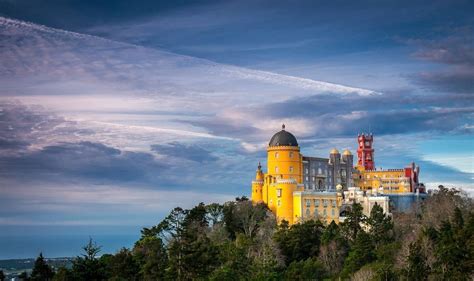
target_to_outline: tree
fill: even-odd
[[[352,246],[348,256],[345,261],[344,266],[343,272],[343,276],[347,276],[352,273],[356,272],[358,270],[363,266],[375,260],[375,255],[373,246],[370,235],[362,230],[358,232],[357,237]]]
[[[217,224],[222,222],[224,214],[223,213],[224,206],[216,203],[212,203],[212,204],[206,206],[207,214],[207,219],[208,221],[212,226],[217,225]]]
[[[64,267],[59,267],[53,278],[53,281],[69,281],[73,280],[72,273],[70,270]]]
[[[344,221],[341,225],[342,230],[348,240],[352,242],[358,237],[358,233],[362,230],[362,225],[366,223],[367,217],[363,213],[363,208],[361,204],[357,203],[353,203],[350,209],[347,213]]]
[[[126,248],[122,248],[119,252],[114,255],[103,255],[99,261],[105,266],[106,274],[109,280],[117,280],[130,281],[139,280],[139,273],[140,269],[135,259],[132,255],[131,251]]]
[[[6,277],[3,271],[4,270],[0,270],[0,281],[4,281]]]
[[[409,250],[409,254],[407,258],[407,266],[405,270],[405,274],[408,281],[409,280],[418,281],[427,280],[429,275],[430,270],[428,266],[427,266],[425,262],[426,258],[424,255],[419,241],[410,244]]]
[[[104,267],[97,258],[98,253],[100,252],[101,247],[99,246],[90,238],[88,244],[83,247],[84,252],[85,252],[82,256],[78,256],[73,262],[72,271],[73,278],[80,280],[99,281],[105,279],[105,271]]]
[[[393,223],[390,217],[385,215],[383,212],[383,208],[376,203],[371,210],[370,216],[367,220],[367,224],[369,229],[369,233],[373,238],[376,250],[379,245],[383,245],[391,241],[393,237],[392,231],[393,229]]]
[[[301,223],[292,225],[288,228],[281,227],[275,235],[275,239],[278,244],[280,249],[285,257],[286,264],[290,264],[294,261],[308,260],[306,259],[317,256],[319,252],[320,241],[322,232],[324,227],[320,221],[309,220]]]
[[[227,231],[232,239],[235,239],[238,233],[244,233],[246,236],[253,237],[258,229],[258,225],[267,218],[268,209],[265,204],[261,204],[253,205],[251,201],[245,200],[234,202],[230,202],[224,205],[223,213],[224,215],[224,223]]]
[[[205,278],[209,273],[213,271],[217,262],[217,250],[212,244],[207,236],[208,223],[206,206],[202,203],[201,203],[188,211],[183,223],[182,242],[181,248],[182,252],[182,261],[183,277],[186,279],[192,279],[192,280]]]
[[[31,276],[31,280],[38,281],[49,281],[53,279],[54,273],[50,266],[46,263],[42,254],[43,253],[40,253],[35,262],[32,272]]]
[[[28,277],[28,273],[25,271],[23,272],[17,277],[23,281],[28,281],[31,279]]]
[[[140,274],[145,281],[159,280],[163,280],[165,277],[166,269],[168,266],[168,259],[167,252],[162,241],[159,237],[143,237],[134,245],[133,253],[139,265],[140,270]]]
[[[340,227],[333,221],[325,228],[321,237],[321,244],[319,254],[319,259],[322,263],[329,274],[334,276],[338,274],[341,270],[346,256],[348,251],[348,245],[347,241],[343,238],[341,234]]]
[[[318,260],[313,258],[308,259],[303,261],[293,261],[287,268],[284,273],[284,280],[322,280],[326,277],[326,273],[322,264]]]

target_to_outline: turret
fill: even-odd
[[[268,186],[268,190],[263,192],[263,201],[267,201],[270,209],[275,212],[279,221],[285,218],[291,225],[293,222],[293,192],[298,190],[298,186],[303,184],[303,166],[302,157],[296,137],[285,129],[285,125],[282,125],[282,130],[274,134],[269,143],[267,150],[267,176],[275,179]]]
[[[332,165],[330,167],[332,170],[332,184],[333,182],[331,189],[334,189],[337,185],[341,183],[340,171],[341,163],[341,156],[339,152],[336,148],[335,148],[331,150],[329,160]]]
[[[252,202],[257,203],[262,202],[263,200],[263,191],[264,179],[264,175],[261,169],[261,166],[260,161],[257,168],[255,180],[252,181]]]
[[[374,160],[374,149],[372,148],[373,140],[373,135],[371,134],[359,134],[358,137],[358,148],[357,152],[358,156],[358,165],[357,165],[359,169],[368,170],[374,170],[375,165]]]
[[[276,133],[270,140],[267,150],[267,173],[272,176],[278,179],[295,179],[298,183],[302,183],[302,157],[298,143],[294,135],[285,130],[285,124],[282,125],[282,130]]]
[[[345,180],[346,184],[346,187],[350,187],[353,186],[352,170],[353,164],[353,156],[351,152],[347,149],[345,149],[342,156],[342,160],[346,165],[347,169],[346,170],[346,176]]]

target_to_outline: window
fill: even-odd
[[[314,175],[315,173],[315,169],[313,167],[312,172]]]
[[[311,200],[307,199],[306,200],[306,207],[310,207],[311,205]]]
[[[292,173],[294,171],[293,166],[290,166],[289,168],[289,172]]]
[[[318,199],[314,199],[314,203],[315,207],[319,207],[320,200]]]
[[[321,175],[322,173],[322,169],[320,168],[318,168],[318,174]]]
[[[318,189],[321,189],[319,190],[323,189],[323,181],[321,180],[319,180],[318,185]]]
[[[313,182],[312,187],[312,189],[315,189],[315,184]]]
[[[278,152],[275,152],[275,158],[278,158],[279,154]]]
[[[307,174],[309,173],[309,169],[307,167],[305,170],[306,175]]]
[[[323,206],[326,207],[327,207],[328,203],[327,201],[329,201],[327,199],[323,199]]]
[[[332,206],[334,208],[336,208],[336,200],[331,200]]]
[[[281,206],[281,200],[278,200],[277,203],[278,206]]]
[[[331,213],[332,217],[336,216],[335,215],[335,210],[333,209],[332,208]]]
[[[308,216],[309,218],[310,214],[310,210],[308,207],[306,210],[306,216]]]
[[[325,208],[323,211],[323,215],[326,216],[327,214],[327,212]]]
[[[282,189],[278,189],[276,190],[277,192],[277,197],[281,197],[282,193]]]
[[[309,177],[307,175],[306,177],[306,181],[309,181]]]
[[[316,208],[314,211],[314,216],[318,216],[318,211]]]
[[[293,152],[289,152],[289,157],[292,158],[293,158]]]
[[[275,169],[275,173],[278,173],[279,171],[278,167],[276,165]]]

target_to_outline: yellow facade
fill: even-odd
[[[354,184],[362,190],[378,190],[383,191],[383,193],[389,194],[406,193],[411,192],[410,183],[410,179],[405,176],[405,171],[402,169],[376,170],[366,170],[362,167],[356,167],[357,171],[354,175]]]
[[[278,179],[295,179],[297,183],[302,183],[302,156],[299,147],[289,146],[276,146],[272,147],[268,147],[267,152],[267,175],[271,176]]]
[[[327,166],[319,160],[311,160],[311,158],[318,159],[314,157],[305,157],[303,163],[303,156],[300,152],[300,148],[295,137],[282,126],[282,130],[272,137],[267,148],[267,173],[263,173],[259,163],[255,178],[252,182],[252,202],[257,203],[264,203],[276,216],[278,221],[287,220],[289,225],[310,219],[318,219],[329,224],[333,221],[338,223],[345,218],[340,218],[340,211],[344,209],[344,206],[355,200],[364,204],[366,211],[370,212],[371,206],[378,202],[383,204],[388,211],[388,197],[378,196],[377,193],[393,194],[414,192],[412,186],[417,186],[418,182],[419,169],[414,163],[404,169],[380,170],[373,169],[373,149],[364,142],[360,144],[363,150],[360,154],[364,160],[354,169],[352,159],[352,153],[346,149],[341,158],[338,149],[331,150]],[[332,189],[316,190],[314,182],[311,186],[308,182],[314,181],[319,175],[328,181],[328,186],[332,185]],[[348,198],[344,198],[347,190]],[[364,192],[369,190],[377,192]],[[369,158],[366,153],[371,153]],[[323,173],[321,168],[326,169]]]
[[[266,204],[273,213],[275,214],[279,221],[286,220],[292,225],[294,221],[293,206],[293,192],[303,190],[302,179],[303,179],[302,172],[303,168],[302,157],[300,153],[300,149],[294,136],[282,129],[279,136],[275,141],[274,145],[269,145],[267,149],[267,172],[265,175],[261,170],[259,164],[255,179],[252,183],[252,201],[256,203],[262,202]]]
[[[305,192],[303,182],[303,157],[300,152],[300,149],[294,136],[285,131],[283,126],[283,130],[276,134],[272,139],[267,149],[267,172],[265,175],[261,170],[260,164],[257,170],[256,177],[252,184],[252,201],[256,203],[262,202],[266,204],[271,211],[275,214],[279,222],[286,220],[290,225],[306,219],[313,218],[314,210],[311,216],[307,215],[307,209],[304,204],[309,200],[313,203],[321,199],[321,205],[316,213],[320,214],[318,218],[329,223],[333,220],[338,221],[340,201],[335,192],[322,193],[320,192]],[[325,207],[325,201],[332,202]]]
[[[343,202],[341,192],[317,192],[306,191],[302,192],[295,192],[294,197],[294,212],[295,216],[294,223],[312,219],[317,219],[329,224],[333,221],[339,224],[339,214],[340,208]]]

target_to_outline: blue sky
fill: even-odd
[[[64,234],[104,235],[108,233],[137,234],[140,227],[155,224],[174,206],[190,207],[200,202],[222,202],[247,193],[258,161],[264,162],[266,143],[283,122],[297,138],[305,155],[326,156],[332,147],[355,150],[357,133],[372,131],[375,135],[376,167],[401,168],[413,161],[421,166],[421,180],[431,187],[443,184],[473,191],[474,155],[473,129],[474,55],[473,4],[468,1],[332,1],[328,3],[321,1],[141,1],[52,1],[0,0],[0,227],[4,228],[2,243],[10,244],[11,237],[32,229],[44,234],[52,231]],[[49,244],[44,250],[52,255],[64,254]]]

